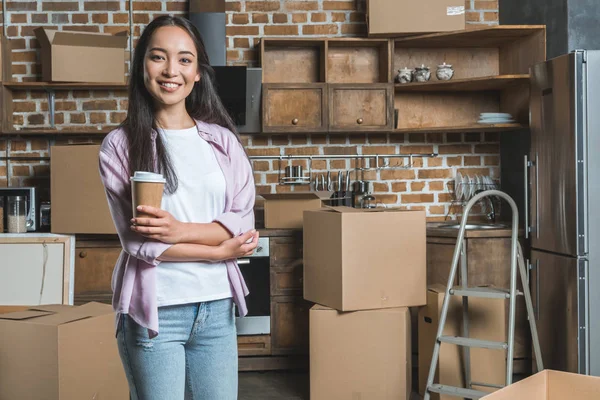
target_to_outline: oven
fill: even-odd
[[[238,335],[259,335],[270,334],[271,321],[270,320],[270,271],[269,248],[269,237],[260,237],[258,243],[258,245],[255,251],[251,256],[237,259],[238,264],[249,290],[249,294],[246,298],[246,302],[248,309],[248,315],[240,319],[236,309],[236,326]]]

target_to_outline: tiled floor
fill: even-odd
[[[308,372],[272,371],[266,372],[241,372],[239,375],[239,400],[309,400],[309,377]],[[417,400],[421,398],[417,395],[413,395],[411,400]]]

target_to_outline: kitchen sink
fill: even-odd
[[[478,230],[501,229],[507,229],[508,225],[492,223],[494,224],[478,223],[467,223],[465,227],[468,230]],[[460,229],[460,224],[454,224],[440,225],[439,228],[456,229]]]

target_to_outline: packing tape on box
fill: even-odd
[[[450,16],[461,15],[465,13],[465,7],[463,6],[449,6],[451,7],[447,7],[447,15]]]

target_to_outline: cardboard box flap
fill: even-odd
[[[328,212],[347,213],[359,213],[363,212],[363,209],[356,208],[345,206],[326,206],[322,209],[317,211],[324,212]]]
[[[55,45],[78,46],[92,47],[125,48],[127,45],[127,36],[125,31],[114,34],[83,32],[60,31],[43,28],[37,28],[34,32],[38,38],[45,36],[48,38],[43,41]]]
[[[546,382],[548,394],[548,400],[555,400],[572,398],[582,400],[600,399],[600,377],[590,376],[572,373],[562,372],[550,370],[546,370],[547,373]]]
[[[101,303],[97,302],[89,302],[78,307],[72,310],[81,315],[85,315],[91,317],[95,317],[99,316],[113,313],[113,309],[111,305]]]
[[[53,305],[46,305],[32,306],[28,308],[28,310],[35,311],[40,311],[56,313],[59,312],[64,312],[68,310],[73,309],[73,306],[67,305],[55,304],[51,304]]]
[[[341,213],[369,213],[392,212],[419,212],[423,213],[423,211],[417,210],[407,210],[402,208],[396,207],[391,208],[383,207],[379,207],[370,209],[366,209],[356,208],[345,206],[325,206],[321,211],[331,211]]]
[[[266,200],[286,200],[309,199],[329,199],[334,192],[330,192],[325,191],[321,192],[296,192],[282,193],[260,194]]]
[[[441,293],[445,293],[446,289],[447,288],[443,285],[438,283],[439,284],[433,284],[428,286],[428,291],[439,294]]]
[[[64,313],[51,313],[47,315],[41,316],[35,319],[27,321],[35,324],[56,326],[70,323],[78,321],[84,319],[91,318],[91,316],[86,314],[82,314],[75,312],[68,312]]]
[[[4,319],[7,320],[27,320],[44,316],[48,316],[54,313],[47,311],[25,310],[27,311],[18,311],[0,315],[0,320]]]

